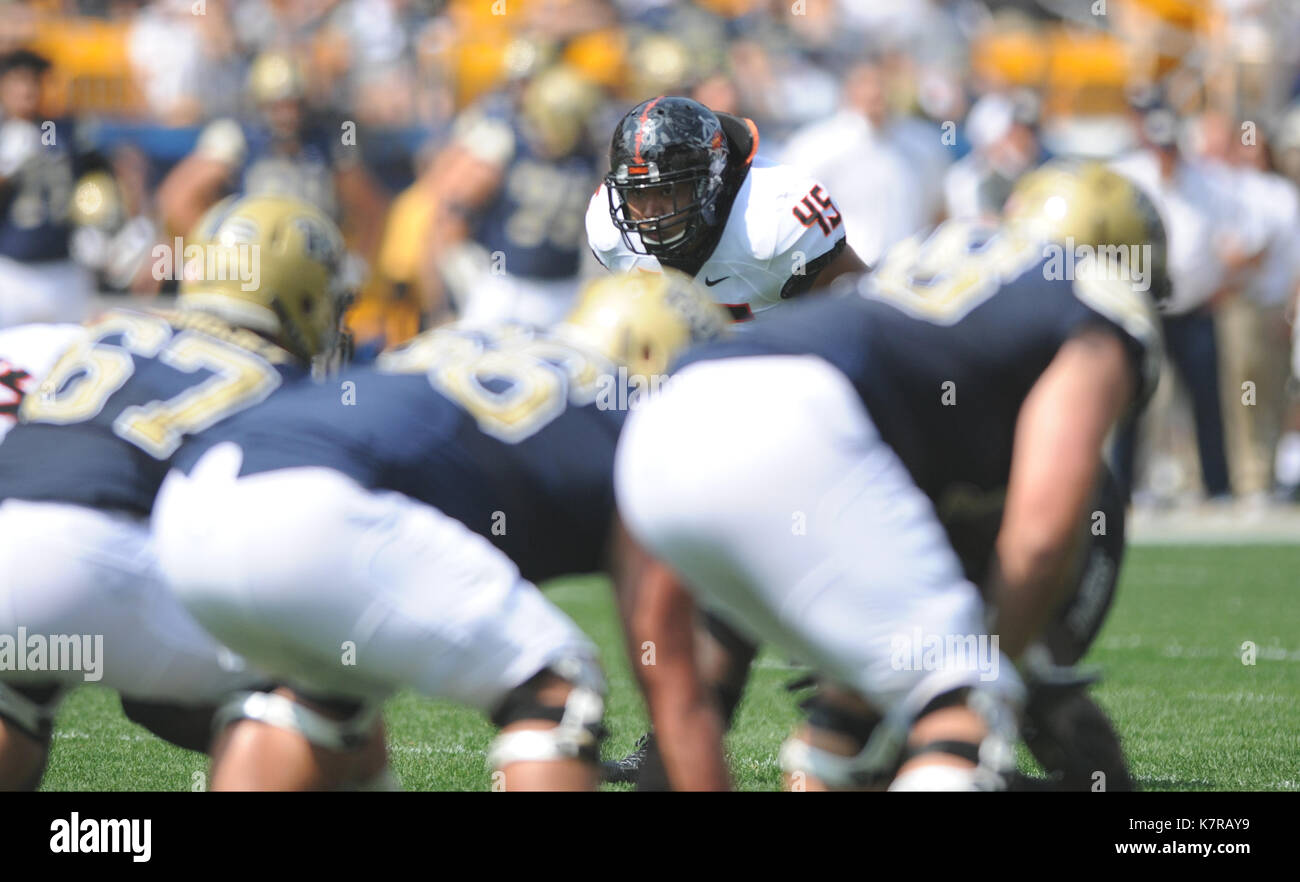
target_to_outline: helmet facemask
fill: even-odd
[[[728,143],[717,117],[705,107],[685,98],[661,97],[645,102],[628,112],[615,131],[610,156],[610,171],[605,180],[611,219],[621,233],[626,246],[635,254],[681,259],[695,253],[720,221],[719,211],[728,159]],[[647,205],[643,217],[634,216],[632,205]]]
[[[717,193],[721,184],[720,177],[715,183],[706,169],[688,169],[661,175],[649,173],[632,174],[624,167],[608,176],[606,181],[612,219],[622,234],[626,245],[636,254],[672,255],[686,252],[702,230],[716,222]],[[672,207],[669,211],[640,218],[634,218],[628,200],[637,200],[637,195],[655,190],[664,190],[670,196]],[[654,168],[653,164],[634,168]]]

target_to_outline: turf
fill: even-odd
[[[1300,546],[1138,546],[1129,550],[1116,605],[1087,662],[1106,672],[1095,692],[1122,732],[1135,776],[1146,790],[1300,790]],[[59,714],[50,764],[42,788],[50,790],[192,790],[204,787],[206,758],[165,744],[125,719],[113,692],[86,686],[71,694]],[[483,759],[492,730],[479,714],[446,704],[402,694],[386,706],[393,767],[408,790],[488,790],[491,784]],[[766,653],[759,658],[727,745],[736,787],[747,790],[777,790],[776,750],[799,716],[795,699],[783,686],[797,674],[777,654]],[[606,756],[623,755],[645,728],[646,716],[634,689],[608,589],[600,578],[568,579],[546,586],[547,593],[601,645],[611,687],[608,705]],[[1254,665],[1242,662],[1247,641],[1255,645]]]

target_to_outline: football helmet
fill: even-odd
[[[1150,272],[1150,294],[1157,304],[1168,298],[1170,287],[1167,266],[1167,245],[1165,228],[1156,206],[1142,190],[1126,178],[1096,161],[1059,160],[1048,163],[1021,178],[1014,188],[1004,211],[1004,222],[1047,240],[1062,242],[1069,238],[1075,245],[1101,249],[1111,247],[1138,248],[1149,245],[1146,271]]]
[[[605,179],[611,218],[623,236],[624,242],[634,253],[679,258],[692,253],[709,229],[721,222],[719,208],[730,149],[720,121],[711,110],[688,98],[659,96],[640,103],[625,115],[615,130],[610,151],[610,171]]]
[[[520,103],[520,121],[530,141],[549,157],[561,157],[570,154],[582,145],[587,135],[588,122],[599,106],[601,96],[599,88],[569,66],[560,64],[541,72],[532,78],[522,92]]]
[[[672,359],[689,345],[713,339],[725,333],[730,323],[729,316],[689,276],[667,269],[662,273],[639,272],[602,277],[586,286],[573,309],[556,327],[557,336],[601,353],[629,370],[629,374],[650,378],[665,375]]]
[[[111,232],[119,228],[126,220],[120,189],[112,175],[105,171],[92,171],[82,176],[77,182],[72,198],[69,218],[75,225],[89,226]]]
[[[303,98],[306,93],[306,86],[301,68],[291,56],[278,52],[264,52],[256,57],[250,68],[247,81],[247,89],[254,102],[260,105],[277,101]]]
[[[695,67],[690,50],[684,42],[671,34],[659,33],[650,33],[637,40],[632,49],[627,67],[628,77],[624,92],[630,100],[641,100],[647,96],[660,95],[681,89],[693,80]]]
[[[341,234],[333,222],[310,203],[286,196],[254,196],[218,203],[200,221],[189,243],[202,245],[203,260],[187,260],[178,298],[180,308],[208,311],[238,326],[261,332],[303,361],[333,354],[340,341],[340,315],[347,299],[339,281],[339,271],[345,253]]]

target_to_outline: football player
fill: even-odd
[[[561,574],[616,569],[609,559],[619,534],[613,516],[612,453],[627,408],[680,347],[719,334],[727,317],[683,276],[665,275],[602,278],[587,290],[572,314],[552,333],[515,326],[434,329],[333,385],[288,389],[187,444],[160,495],[154,522],[163,569],[181,601],[210,633],[286,684],[278,690],[249,693],[224,708],[219,720],[229,724],[214,753],[214,789],[301,789],[336,786],[372,773],[382,760],[355,749],[374,733],[381,700],[401,686],[484,710],[501,730],[489,753],[494,786],[510,790],[594,788],[604,688],[595,648],[571,620],[542,596],[535,582]],[[670,730],[709,702],[685,679],[660,712]],[[693,787],[725,784],[721,761],[702,771],[677,770]],[[666,639],[632,629],[629,644]]]
[[[147,521],[156,492],[181,441],[262,400],[279,387],[309,379],[312,361],[329,355],[336,345],[340,304],[333,277],[343,243],[331,220],[301,200],[255,196],[228,203],[200,225],[206,260],[189,264],[176,311],[139,312],[114,308],[90,324],[51,369],[37,390],[28,389],[19,409],[19,421],[0,446],[0,635],[89,636],[102,641],[92,677],[122,693],[127,715],[177,744],[201,750],[207,747],[207,708],[230,691],[260,680],[201,630],[161,585]],[[62,690],[87,677],[87,670],[47,670],[49,660],[39,665],[5,665],[0,676],[0,788],[31,787],[38,782],[49,745],[51,720]]]
[[[303,199],[342,224],[361,256],[370,259],[378,248],[387,203],[381,188],[366,168],[354,140],[309,116],[306,81],[302,69],[291,56],[278,52],[266,52],[255,58],[248,75],[248,94],[258,109],[258,119],[245,125],[233,119],[217,119],[203,129],[193,152],[176,165],[160,185],[157,198],[161,215],[169,230],[188,231],[213,204],[231,192],[249,195],[282,195]]]
[[[73,126],[69,120],[42,120],[41,78],[50,65],[47,59],[29,50],[21,49],[0,55],[0,180],[0,328],[36,322],[82,321],[93,289],[90,274],[69,257],[70,215],[74,181],[85,161],[73,151]]]
[[[630,109],[615,129],[610,150],[610,171],[589,203],[586,218],[588,242],[597,259],[613,271],[675,269],[701,280],[715,300],[727,308],[734,321],[745,321],[809,290],[825,286],[840,275],[866,268],[846,244],[842,217],[826,190],[815,180],[797,169],[756,158],[760,136],[752,121],[712,110],[688,98],[659,96]]]
[[[631,417],[616,460],[617,501],[630,533],[663,565],[649,568],[640,604],[651,609],[684,590],[664,566],[670,567],[703,605],[752,638],[768,641],[813,665],[827,681],[805,728],[783,748],[781,760],[792,784],[810,789],[890,785],[896,789],[967,789],[1003,786],[1015,762],[1009,749],[1022,688],[1013,659],[1033,678],[1035,649],[1067,591],[1085,538],[1099,520],[1090,510],[1103,474],[1103,446],[1114,425],[1146,400],[1159,363],[1159,339],[1152,302],[1167,295],[1163,226],[1151,202],[1119,176],[1095,164],[1048,166],[1025,181],[1001,231],[948,223],[927,240],[903,242],[851,296],[810,302],[736,340],[703,347],[688,355],[667,392]],[[954,548],[971,535],[951,525],[962,518],[997,529],[984,548],[986,605]],[[670,777],[678,746],[661,730],[660,746]]]
[[[714,111],[688,98],[662,96],[645,101],[630,110],[616,127],[610,148],[610,171],[590,202],[586,218],[589,246],[603,266],[615,271],[658,271],[665,266],[694,276],[737,322],[745,322],[811,290],[823,288],[841,275],[866,269],[847,243],[841,214],[822,185],[802,170],[757,158],[759,134],[752,120]],[[715,617],[705,616],[698,641],[724,714],[728,719],[739,702],[755,648]],[[647,733],[628,756],[604,763],[604,776],[611,782],[637,781],[653,789],[664,784],[653,750],[653,736]],[[642,779],[641,768],[649,760],[649,775]]]
[[[485,103],[459,117],[450,143],[436,161],[438,203],[425,248],[454,299],[460,320],[482,325],[506,320],[542,325],[558,322],[572,307],[580,286],[578,276],[583,254],[582,216],[587,194],[599,177],[588,125],[601,100],[600,89],[568,66],[559,63],[532,76],[513,103]]]

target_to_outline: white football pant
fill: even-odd
[[[514,564],[487,540],[433,508],[396,492],[369,491],[348,477],[327,468],[294,468],[238,477],[243,451],[231,442],[209,450],[187,476],[174,471],[165,482],[154,510],[154,523],[162,568],[179,599],[203,626],[258,667],[312,695],[377,700],[406,685],[431,697],[448,698],[489,712],[506,694],[555,662],[568,658],[596,659],[596,650],[573,622],[521,576]]]
[[[630,415],[616,458],[616,490],[620,513],[634,537],[679,573],[701,604],[752,637],[774,645],[862,695],[883,714],[909,709],[913,715],[933,696],[967,685],[1016,697],[1020,688],[1016,670],[985,635],[984,608],[977,588],[967,580],[927,497],[917,488],[899,457],[884,443],[849,381],[828,363],[816,357],[768,356],[724,359],[688,365],[660,395]]]
[[[138,517],[69,504],[9,499],[0,505],[0,681],[15,683],[100,683],[134,699],[189,705],[215,703],[230,693],[262,680],[202,630],[163,585],[153,551],[148,522]],[[5,655],[5,638],[12,640],[13,655]]]

